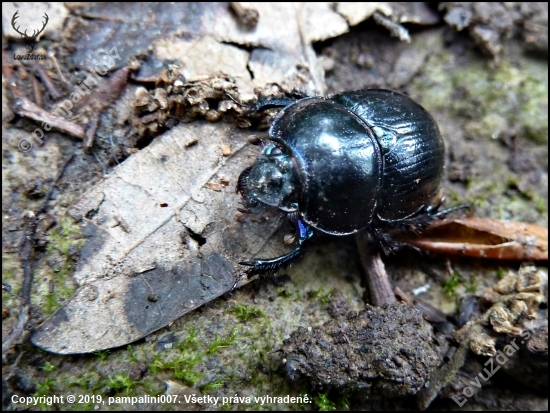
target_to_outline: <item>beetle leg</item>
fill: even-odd
[[[471,208],[471,204],[464,204],[457,206],[453,207],[437,212],[438,207],[432,212],[433,211],[428,211],[428,215],[434,218],[443,218],[448,214],[455,211],[463,209],[467,209]]]
[[[250,109],[249,113],[256,113],[260,111],[276,107],[284,107],[293,103],[298,99],[271,99],[267,100],[260,100]]]
[[[246,265],[252,267],[246,272],[250,275],[259,274],[266,272],[275,272],[280,268],[289,264],[293,260],[303,254],[314,234],[313,229],[302,221],[298,219],[297,222],[297,230],[299,238],[297,247],[293,251],[281,256],[269,259],[256,259],[248,261],[240,262],[241,265]]]
[[[386,233],[381,231],[372,225],[367,228],[379,243],[379,245],[383,252],[387,256],[393,254],[406,244],[393,240],[390,235]]]
[[[239,176],[238,179],[235,192],[240,194],[243,198],[246,198],[247,194],[246,188],[248,179],[248,175],[249,175],[252,168],[253,167],[249,167],[245,169],[244,169]]]
[[[429,207],[418,213],[416,213],[412,216],[404,219],[391,221],[384,221],[384,223],[391,226],[391,227],[416,233],[420,232],[439,219],[445,218],[447,214],[463,209],[470,208],[470,204],[464,204],[446,209],[438,212],[440,204],[433,207]]]

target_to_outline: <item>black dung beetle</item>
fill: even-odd
[[[366,230],[370,231],[387,251],[392,242],[386,231],[395,228],[409,229],[422,227],[451,210],[437,212],[439,205],[432,207],[431,202],[439,190],[444,167],[444,144],[436,123],[427,111],[407,96],[390,90],[370,89],[341,93],[327,98],[313,97],[261,101],[254,106],[254,111],[279,106],[283,107],[269,128],[269,140],[260,153],[255,164],[242,172],[236,188],[249,208],[261,204],[277,207],[288,214],[295,221],[298,238],[298,246],[288,254],[270,259],[256,259],[240,263],[251,267],[247,273],[259,273],[276,270],[302,254],[316,230],[329,234],[343,236]]]

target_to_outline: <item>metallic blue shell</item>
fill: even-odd
[[[381,184],[382,170],[382,156],[380,147],[374,134],[360,118],[342,106],[323,98],[305,98],[282,109],[269,130],[270,139],[279,144],[285,152],[290,154],[297,167],[301,188],[298,204],[300,214],[303,220],[315,228],[327,233],[337,235],[351,234],[362,229],[371,222]]]
[[[338,94],[329,98],[305,98],[285,107],[273,122],[269,132],[270,138],[292,157],[298,171],[300,181],[299,212],[304,221],[313,227],[329,234],[340,235],[352,234],[363,229],[374,220],[397,221],[408,217],[429,205],[439,188],[444,166],[444,144],[435,121],[422,107],[406,96],[392,91],[372,89]]]

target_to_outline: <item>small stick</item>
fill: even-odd
[[[34,100],[38,106],[42,106],[42,95],[37,77],[32,75]]]
[[[27,325],[30,320],[30,312],[32,284],[34,272],[32,259],[35,245],[35,237],[38,221],[37,217],[46,207],[56,184],[62,175],[66,167],[74,156],[74,152],[66,158],[60,166],[58,172],[50,185],[44,201],[38,207],[34,213],[30,212],[27,216],[27,223],[23,238],[23,243],[19,253],[23,270],[23,279],[20,298],[20,307],[18,319],[16,324],[11,332],[2,344],[2,357],[4,361],[7,354],[11,347],[25,341],[30,332]]]
[[[50,78],[44,69],[38,64],[34,64],[33,67],[36,73],[44,84],[46,88],[54,100],[55,100],[59,99],[62,95],[61,94],[57,89],[55,85]]]
[[[129,73],[133,70],[133,66],[126,66],[116,71],[96,88],[91,93],[87,94],[74,105],[74,110],[77,111],[92,104],[95,112],[100,113],[114,102],[127,85]]]
[[[84,130],[81,126],[60,117],[54,115],[40,107],[24,97],[21,97],[14,100],[12,107],[12,110],[19,116],[28,118],[40,123],[45,123],[58,130],[67,134],[83,140],[86,140],[86,134]]]
[[[385,304],[394,304],[396,301],[384,264],[376,247],[370,235],[367,231],[361,231],[355,235],[356,244],[360,255],[362,265],[366,275],[372,305],[377,306],[382,306]]]
[[[58,72],[59,76],[64,83],[68,85],[70,85],[66,78],[65,78],[57,60],[54,53],[50,53],[49,52],[48,57],[51,58],[55,65]]]
[[[93,145],[94,140],[96,131],[98,126],[99,119],[99,115],[97,113],[93,115],[92,114],[92,118],[89,124],[89,126],[86,132],[87,137],[85,141],[84,150],[87,154],[88,153],[90,152]]]

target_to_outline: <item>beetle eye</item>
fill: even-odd
[[[279,155],[283,153],[281,149],[279,147],[275,146],[274,146],[270,152],[269,155],[276,156],[274,155]]]

